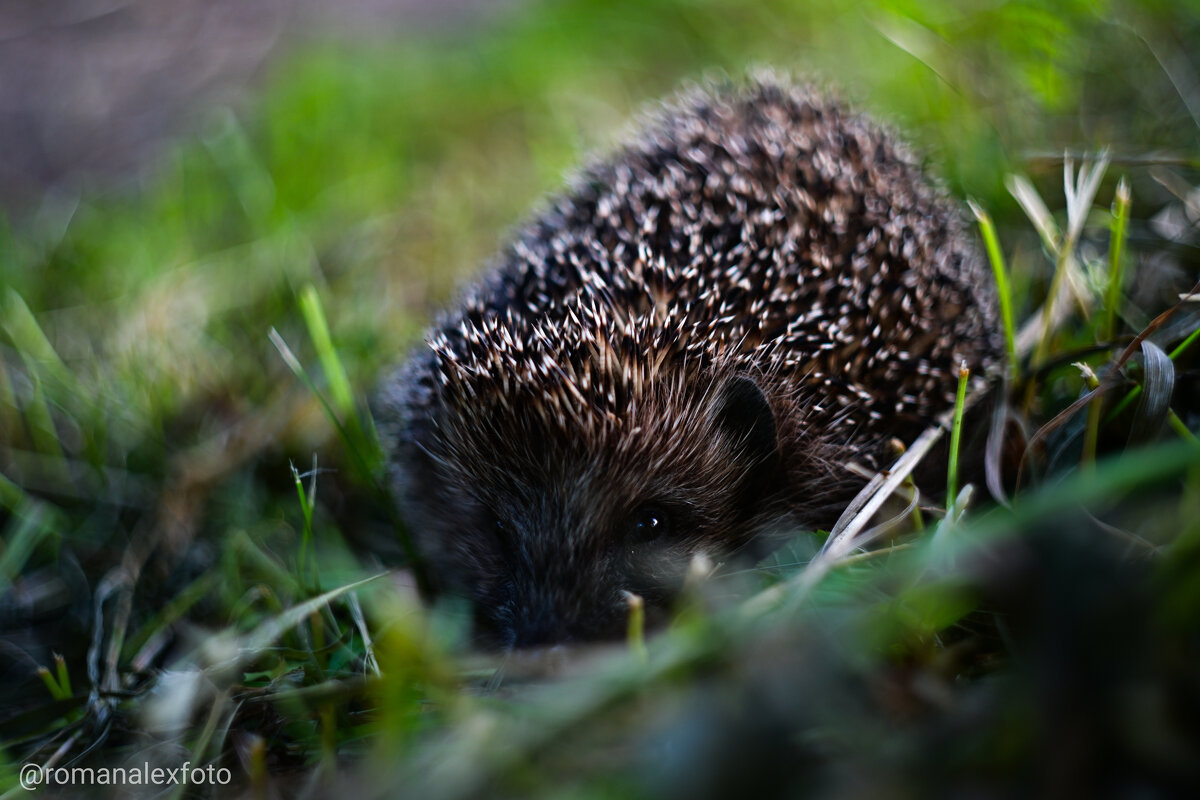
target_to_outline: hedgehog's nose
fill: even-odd
[[[513,646],[519,648],[562,643],[571,640],[570,630],[561,617],[552,608],[543,607],[530,610],[514,625]]]

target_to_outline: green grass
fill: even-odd
[[[228,766],[253,794],[295,785],[356,786],[373,795],[638,797],[787,791],[842,796],[1041,788],[1055,794],[1053,764],[1076,764],[1080,790],[1117,767],[1135,788],[1194,779],[1195,722],[1162,710],[1193,707],[1200,656],[1200,408],[1195,407],[1196,319],[1186,307],[1163,319],[1175,289],[1162,274],[1198,275],[1190,239],[1168,240],[1149,219],[1185,202],[1163,187],[1197,185],[1196,127],[1165,64],[1188,64],[1200,31],[1195,4],[911,2],[673,0],[657,3],[537,2],[488,28],[348,44],[309,42],[274,65],[252,106],[217,112],[143,174],[117,186],[83,186],[75,204],[47,203],[0,226],[0,627],[6,685],[0,692],[0,792],[13,791],[19,763],[182,762]],[[976,404],[956,431],[951,482],[898,476],[904,503],[822,550],[822,535],[802,532],[753,572],[696,574],[668,632],[648,635],[633,612],[627,642],[560,653],[497,655],[472,650],[467,610],[451,600],[426,608],[410,571],[381,572],[413,555],[386,497],[368,395],[418,338],[429,316],[575,164],[616,141],[640,106],[716,69],[736,75],[764,63],[837,83],[852,101],[902,128],[953,193],[970,198],[1002,293],[1006,346],[1015,359],[1004,404]],[[1006,413],[1002,447],[985,447],[968,433],[988,413]],[[997,507],[983,490],[983,466],[991,467],[1012,508]],[[975,499],[939,525],[967,482]],[[1023,343],[1019,321],[1053,322]],[[1098,387],[1090,391],[1074,361],[1089,365]],[[1169,356],[1153,361],[1139,334]]]

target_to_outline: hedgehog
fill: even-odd
[[[781,78],[760,76],[749,81],[692,87],[658,107],[617,151],[579,171],[563,192],[522,228],[458,302],[440,315],[418,348],[381,388],[376,407],[395,497],[437,592],[469,597],[480,636],[503,647],[518,647],[614,637],[626,630],[630,597],[640,597],[652,618],[664,616],[697,556],[720,562],[740,552],[757,552],[787,531],[827,529],[863,483],[846,465],[879,466],[891,439],[910,441],[953,402],[960,363],[981,371],[1000,360],[993,288],[959,210],[892,133],[823,92]]]

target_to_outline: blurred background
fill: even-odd
[[[1167,299],[1193,266],[1195,153],[1200,88],[1193,56],[1200,20],[1193,0],[1031,2],[866,0],[682,0],[591,2],[587,0],[349,0],[336,6],[304,0],[63,1],[6,3],[0,17],[0,258],[7,317],[0,353],[0,469],[17,484],[67,496],[141,485],[144,469],[159,470],[168,454],[199,444],[282,393],[289,374],[266,336],[272,326],[302,351],[295,293],[311,283],[320,294],[351,383],[364,399],[384,368],[396,362],[431,314],[575,164],[618,143],[640,110],[687,82],[769,65],[828,86],[905,133],[937,177],[991,211],[1010,243],[1021,311],[1032,309],[1051,267],[1003,182],[1011,172],[1031,176],[1053,209],[1062,205],[1062,158],[1107,150],[1115,163],[1099,196],[1110,197],[1118,175],[1134,180],[1132,242],[1154,242],[1147,268],[1175,279],[1135,284],[1134,318]],[[320,415],[301,414],[262,439],[309,453],[331,434]],[[72,465],[69,483],[51,466],[61,454]],[[56,366],[30,360],[32,346]],[[62,385],[37,377],[52,368]]]
[[[0,234],[0,270],[64,357],[135,368],[147,380],[170,377],[172,403],[223,382],[224,371],[204,367],[231,355],[212,340],[230,338],[239,315],[299,280],[328,284],[335,326],[354,350],[351,367],[372,375],[497,244],[507,229],[586,155],[612,146],[638,109],[686,81],[767,64],[834,86],[851,101],[904,131],[937,174],[958,194],[973,196],[1005,224],[1017,210],[1002,181],[1012,171],[1047,179],[1048,202],[1061,201],[1061,156],[1108,149],[1119,164],[1142,168],[1135,196],[1148,217],[1186,195],[1200,104],[1192,49],[1199,23],[1191,0],[1022,3],[879,0],[814,0],[609,2],[514,0],[352,0],[332,6],[307,0],[13,1],[0,14],[0,197],[8,220]],[[188,296],[191,316],[156,313]],[[261,345],[262,325],[239,345]],[[279,307],[254,318],[274,321]]]
[[[136,0],[64,0],[52,3],[12,0],[0,15],[0,66],[6,78],[0,89],[0,147],[5,152],[0,179],[5,201],[17,208],[49,187],[74,184],[84,175],[120,176],[146,164],[164,140],[193,131],[206,111],[225,104],[242,105],[252,96],[265,67],[289,47],[314,39],[417,35],[424,31],[484,24],[490,15],[507,12],[509,3],[484,0],[353,0],[335,5],[305,0],[175,0],[159,3]]]
[[[81,706],[50,711],[38,669],[61,655],[80,695],[87,696],[88,646],[111,653],[106,680],[132,695],[150,685],[146,671],[195,645],[204,631],[247,630],[320,588],[342,585],[400,557],[394,521],[372,488],[372,464],[349,449],[313,390],[331,398],[340,420],[366,419],[372,388],[417,340],[428,319],[577,164],[628,137],[639,112],[685,83],[769,66],[826,85],[903,133],[936,177],[961,199],[972,198],[995,217],[1014,280],[1018,319],[1044,298],[1055,262],[1004,184],[1009,174],[1028,176],[1060,223],[1064,222],[1063,162],[1106,151],[1112,159],[1079,249],[1085,265],[1105,257],[1115,183],[1123,176],[1132,186],[1129,296],[1121,311],[1126,330],[1138,330],[1196,280],[1200,205],[1200,3],[1195,0],[405,0],[5,0],[0,10],[0,706],[25,726],[0,729],[0,743],[14,755],[47,745],[37,735],[80,724]],[[320,744],[281,724],[266,740],[300,765]],[[311,521],[304,518],[290,467],[309,468],[321,467]],[[314,387],[305,386],[269,338],[272,330],[308,371]],[[320,553],[320,582],[294,578],[310,546]],[[1077,375],[1047,382],[1049,396],[1074,399],[1080,383]],[[244,680],[256,686],[290,672],[291,662]],[[109,592],[124,592],[124,611],[114,610]]]

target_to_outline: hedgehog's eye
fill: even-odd
[[[642,507],[631,516],[628,525],[629,532],[634,541],[645,542],[653,541],[670,533],[671,526],[670,514],[661,506],[649,504]]]

